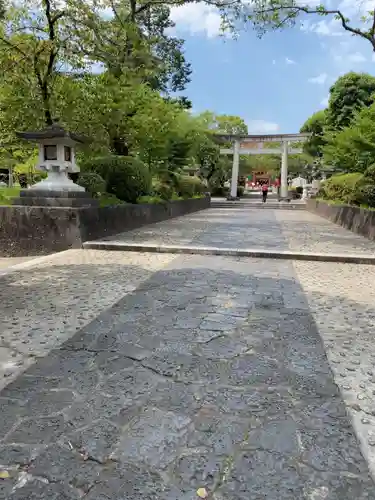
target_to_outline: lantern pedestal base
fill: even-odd
[[[76,184],[69,178],[65,170],[59,170],[60,167],[56,166],[57,167],[53,170],[48,171],[48,177],[37,183],[29,188],[30,191],[53,191],[76,192],[84,192],[85,190],[83,187]]]
[[[84,191],[76,191],[48,190],[43,189],[41,190],[33,189],[29,189],[20,191],[20,196],[13,199],[13,205],[22,206],[39,206],[62,207],[73,207],[77,208],[94,207],[99,207],[99,202],[97,199],[93,199],[90,194]],[[36,184],[32,187],[35,188]]]

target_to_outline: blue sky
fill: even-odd
[[[375,64],[370,43],[352,36],[343,30],[335,19],[306,16],[293,29],[270,33],[259,39],[251,29],[241,33],[237,40],[220,37],[220,19],[214,10],[202,4],[195,3],[173,10],[172,16],[176,23],[176,32],[186,40],[186,55],[193,68],[192,80],[184,94],[192,100],[194,113],[208,109],[219,114],[232,114],[241,116],[248,124],[250,133],[295,133],[312,113],[326,106],[330,86],[341,75],[349,71],[364,71],[375,75]],[[342,11],[348,15],[357,15],[359,3],[363,12],[370,0],[340,0]]]

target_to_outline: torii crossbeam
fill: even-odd
[[[239,156],[242,154],[249,154],[253,155],[268,154],[281,154],[281,173],[280,200],[288,200],[288,154],[299,154],[303,152],[302,148],[290,148],[290,143],[302,143],[307,141],[313,135],[310,133],[299,133],[295,134],[281,134],[259,135],[216,134],[213,135],[219,143],[225,143],[230,142],[233,146],[229,148],[221,148],[220,154],[233,154],[233,161],[231,183],[230,199],[235,199],[237,196],[237,189],[239,170]],[[281,147],[273,148],[264,148],[264,144],[273,142],[281,143]]]

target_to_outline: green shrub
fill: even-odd
[[[0,190],[0,206],[5,205],[11,205],[11,198],[5,195],[2,191],[3,191],[1,187]]]
[[[80,186],[84,187],[87,192],[94,197],[98,196],[98,193],[104,193],[106,190],[106,183],[104,179],[98,173],[94,172],[86,172],[81,174],[80,174],[78,182]]]
[[[152,181],[152,191],[154,195],[154,196],[158,196],[164,200],[170,200],[174,194],[174,188],[172,184],[173,183],[168,183],[158,178],[153,178]]]
[[[172,193],[172,195],[170,199],[172,201],[176,201],[184,199],[176,193],[174,193],[176,192]]]
[[[176,191],[184,198],[192,198],[194,195],[203,194],[207,189],[199,177],[195,176],[184,175],[180,175],[175,177],[176,187]]]
[[[82,166],[83,172],[94,172],[98,174],[105,180],[107,192],[114,195],[119,199],[131,203],[135,203],[140,196],[151,194],[151,185],[152,179],[148,167],[138,158],[122,156],[110,155],[104,157],[100,157],[83,162]]]
[[[337,200],[349,204],[357,204],[358,189],[363,177],[361,173],[350,173],[346,174],[335,175],[323,182],[318,193],[318,197],[330,200]]]
[[[79,162],[80,171],[80,175],[84,174],[82,173],[94,172],[100,175],[104,180],[106,177],[106,165],[108,158],[115,155],[105,156],[100,156],[92,158],[92,157],[86,158],[88,157],[83,157]]]
[[[137,199],[137,203],[140,204],[149,204],[162,203],[166,203],[166,200],[162,198],[159,196],[142,196]]]
[[[364,177],[370,181],[375,183],[375,164],[371,165],[365,170]]]
[[[12,198],[17,197],[19,196],[20,192],[20,187],[10,187],[12,188],[6,187],[0,187],[0,205],[12,205]]]
[[[297,191],[295,192],[301,195],[303,194],[303,187],[301,186],[297,186],[295,190]]]
[[[118,199],[115,195],[107,193],[102,193],[99,197],[99,201],[100,207],[113,206],[125,204],[127,203],[123,201]]]
[[[375,185],[373,184],[362,184],[358,186],[356,193],[356,198],[355,200],[356,204],[361,205],[365,205],[369,207],[375,207]]]

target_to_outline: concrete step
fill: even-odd
[[[260,209],[271,209],[275,210],[279,209],[284,210],[305,210],[306,208],[305,203],[283,202],[272,201],[264,203],[255,201],[242,201],[211,201],[211,208],[225,208],[229,209],[234,208]]]
[[[258,200],[262,198],[261,194],[260,193],[252,194],[246,194],[246,193],[240,198],[243,199],[254,200]],[[268,199],[278,200],[278,196],[279,195],[271,193],[273,194],[268,194],[267,199],[270,200]]]
[[[144,243],[134,243],[118,240],[116,242],[115,237],[110,240],[104,240],[88,241],[83,244],[84,249],[113,251],[161,253],[199,255],[206,255],[255,258],[261,258],[287,260],[294,260],[320,262],[329,262],[358,264],[375,265],[375,255],[371,254],[345,254],[305,252],[262,248],[241,248],[207,247],[195,245],[164,245]]]

